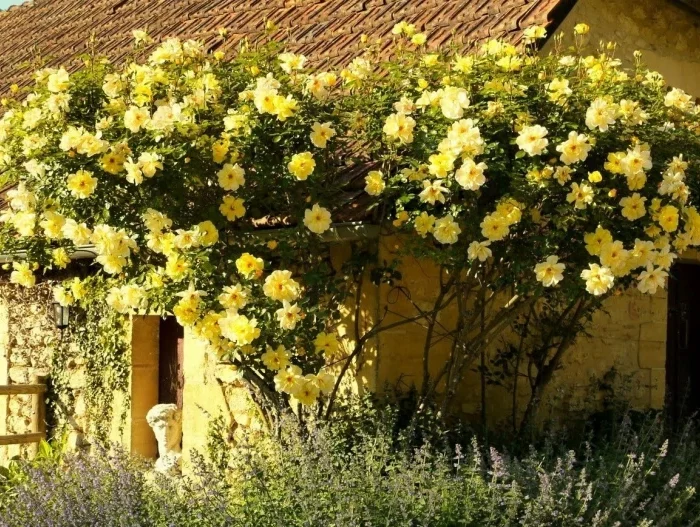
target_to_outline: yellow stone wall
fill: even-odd
[[[627,400],[635,408],[662,408],[665,390],[666,330],[667,297],[664,290],[653,296],[643,295],[634,290],[606,300],[603,309],[595,314],[586,335],[580,338],[567,354],[561,369],[557,371],[542,404],[540,419],[551,419],[563,414],[579,413],[583,415],[599,409],[605,396]],[[376,384],[380,388],[386,384],[403,388],[421,384],[423,367],[422,360],[426,331],[422,324],[412,323],[379,334],[379,356],[376,365]],[[379,311],[390,310],[385,322],[389,323],[418,314],[417,309],[430,310],[434,304],[438,288],[438,269],[429,262],[404,257],[401,268],[403,293],[384,284],[378,293]],[[492,425],[499,425],[510,419],[512,408],[511,387],[487,386],[487,417]],[[454,326],[457,311],[450,307],[438,319],[445,329],[437,328],[431,350],[430,372],[433,377],[443,364],[450,351],[450,339],[440,339],[440,335]],[[478,419],[481,412],[480,376],[474,371],[466,375],[459,394],[461,410],[466,417]],[[381,238],[379,260],[391,260],[400,246],[395,238]],[[524,379],[519,381],[517,408],[522,412],[529,397],[529,387]],[[605,390],[597,389],[596,384],[603,379],[611,386]],[[489,348],[489,359],[501,342],[495,341]]]
[[[129,382],[128,395],[119,392],[115,393],[112,409],[112,423],[110,433],[110,441],[121,445],[129,451],[142,457],[155,459],[157,452],[157,445],[154,434],[146,421],[146,413],[158,403],[159,377],[159,336],[160,318],[156,316],[133,316],[128,331],[131,344],[131,370]]]
[[[670,86],[678,87],[695,96],[700,96],[700,14],[672,0],[578,0],[558,29],[566,35],[565,43],[570,43],[574,25],[580,22],[586,22],[591,27],[587,44],[594,50],[600,41],[615,41],[618,45],[615,55],[629,65],[635,50],[641,51],[643,60],[651,69],[662,73]],[[554,42],[550,39],[544,47],[544,52],[550,50]]]

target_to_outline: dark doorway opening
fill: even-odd
[[[670,272],[668,290],[667,360],[666,364],[667,406],[671,418],[677,422],[700,411],[700,265],[680,263],[675,265]]]
[[[159,395],[158,400],[159,404],[175,404],[182,409],[184,381],[183,365],[184,351],[184,328],[177,321],[175,317],[169,317],[160,320],[159,338]]]

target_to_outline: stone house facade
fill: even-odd
[[[147,28],[155,40],[169,35],[203,40],[209,47],[229,51],[243,38],[259,35],[269,20],[279,29],[270,38],[285,38],[293,48],[326,65],[346,64],[356,54],[361,33],[374,38],[387,38],[393,24],[404,19],[424,28],[430,42],[440,44],[452,38],[465,47],[484,39],[498,37],[517,42],[522,29],[536,23],[546,26],[550,35],[561,29],[570,35],[574,24],[584,21],[591,26],[590,42],[616,41],[618,56],[629,57],[639,49],[650,66],[663,74],[670,84],[700,97],[700,9],[696,2],[665,0],[362,0],[99,0],[87,3],[76,0],[35,0],[0,14],[0,92],[7,92],[12,84],[22,86],[31,82],[25,65],[35,44],[48,59],[48,66],[74,65],[89,32],[95,32],[95,46],[117,61],[126,55],[133,29]],[[616,373],[616,394],[638,409],[661,409],[667,400],[677,404],[682,391],[700,384],[700,365],[688,359],[688,348],[700,347],[700,314],[682,293],[692,291],[700,272],[700,256],[688,252],[671,279],[670,290],[650,297],[631,292],[608,299],[604,310],[596,314],[587,336],[580,338],[549,389],[543,418],[554,418],[564,412],[583,413],[597,409],[606,395],[594,382]],[[230,366],[219,363],[190,332],[174,336],[157,316],[133,317],[129,331],[131,357],[129,389],[115,396],[111,438],[134,452],[152,458],[156,453],[156,442],[144,418],[150,407],[164,400],[164,365],[175,368],[177,389],[170,394],[183,408],[183,450],[186,462],[191,452],[205,448],[212,418],[223,414],[233,436],[237,427],[256,426],[246,392]],[[50,372],[52,343],[61,336],[50,320],[50,283],[44,283],[30,293],[4,282],[0,287],[0,384],[24,383],[38,371]],[[413,343],[424,340],[424,328],[405,325],[374,339],[355,378],[357,390],[381,390],[386,384],[411,383],[420,378],[421,354]],[[420,261],[404,261],[400,271],[415,303],[430,303],[435,297],[436,271]],[[70,444],[79,446],[88,427],[80,394],[84,381],[80,360],[67,365],[75,405],[64,414],[71,426]],[[26,431],[28,399],[17,396],[0,398],[0,434]],[[509,419],[512,403],[507,387],[487,386],[490,422],[495,425]],[[460,409],[465,416],[476,418],[480,411],[479,375],[475,372],[464,381]],[[367,288],[362,300],[367,325],[387,304],[389,291],[383,286]],[[340,263],[347,257],[354,234],[336,228],[336,239],[329,239],[331,258]],[[391,259],[398,241],[381,236],[370,226],[359,226],[360,235],[377,240],[380,259]],[[19,452],[19,447],[0,447],[0,463]],[[408,315],[413,306],[392,302],[392,310]],[[228,30],[231,36],[224,44],[216,35],[221,26]],[[350,322],[338,330],[351,338]],[[553,44],[550,38],[541,51],[545,53]]]

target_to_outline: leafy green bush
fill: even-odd
[[[277,438],[243,440],[232,453],[225,471],[198,460],[196,474],[180,480],[146,476],[144,466],[122,453],[95,452],[90,456],[70,456],[57,463],[53,457],[22,468],[22,476],[0,496],[0,526],[28,526],[310,526],[568,526],[581,525],[604,526],[697,525],[700,505],[694,490],[700,481],[698,432],[691,426],[667,439],[659,416],[636,422],[628,415],[602,436],[579,442],[573,450],[561,437],[545,439],[521,455],[510,455],[506,449],[484,444],[474,435],[466,445],[447,450],[427,444],[419,448],[411,447],[411,436],[398,431],[396,410],[359,411],[354,416],[358,426],[350,435],[349,429],[326,423],[311,432],[300,434],[292,421],[285,425]]]

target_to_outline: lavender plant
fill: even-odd
[[[147,476],[143,465],[125,454],[96,450],[90,455],[69,456],[59,461],[53,458],[22,466],[15,482],[0,494],[0,527],[87,526],[164,526],[349,527],[372,526],[595,526],[690,526],[699,524],[700,503],[694,491],[700,481],[700,468],[692,461],[700,456],[697,431],[691,426],[667,438],[661,418],[654,417],[635,424],[628,416],[603,437],[589,437],[578,444],[553,436],[521,454],[515,447],[493,446],[475,437],[448,450],[427,444],[415,449],[396,430],[395,412],[374,412],[352,435],[328,422],[302,436],[293,422],[284,425],[279,439],[245,439],[232,451],[227,468],[211,466],[203,458],[195,460],[196,472],[188,478],[174,479]]]

